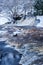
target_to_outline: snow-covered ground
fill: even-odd
[[[33,26],[35,23],[35,17],[30,17],[32,18],[26,18],[24,21],[23,19],[19,21],[19,20],[16,22],[15,26]]]
[[[5,30],[0,30],[0,35],[3,35],[7,33],[7,31]]]
[[[43,27],[43,16],[37,16],[37,19],[40,19],[40,23],[37,24],[37,27]]]
[[[23,19],[21,20],[16,22],[15,26],[34,26],[39,27],[43,27],[43,16],[37,16],[37,20],[39,20],[39,22],[37,21],[35,21],[35,17],[26,18],[24,21]]]
[[[0,25],[4,24],[9,21],[8,20],[8,19],[4,17],[0,17]]]
[[[37,16],[37,19],[41,20],[40,21],[40,23],[39,23],[35,21],[35,17],[29,17],[31,16],[27,17],[26,19],[21,18],[23,19],[16,21],[15,26],[34,26],[39,27],[43,27],[43,16]],[[0,15],[0,25],[2,25],[8,22],[13,22],[13,18],[11,13],[10,10],[7,9],[7,12],[6,10],[1,12]]]
[[[12,16],[10,10],[5,11],[7,10],[5,10],[1,12],[0,15],[0,25],[2,25],[8,22],[11,22],[12,20]]]

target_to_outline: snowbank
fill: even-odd
[[[37,19],[40,19],[40,23],[36,25],[38,26],[36,27],[43,27],[43,16],[37,16]]]
[[[10,11],[6,10],[8,11],[4,10],[6,11],[2,11],[0,14],[0,25],[2,25],[8,22],[11,22],[12,20],[12,13],[11,15]]]
[[[0,25],[2,25],[9,21],[8,19],[4,17],[0,17]]]
[[[35,17],[30,17],[32,18],[26,18],[24,21],[23,19],[19,21],[16,22],[15,26],[33,26],[35,23]]]

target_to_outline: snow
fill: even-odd
[[[0,34],[6,34],[7,32],[8,31],[2,30],[0,30]]]
[[[0,38],[0,41],[6,41],[8,39],[6,38]]]
[[[17,26],[33,26],[35,23],[35,17],[32,17],[28,18],[24,19],[26,20],[21,19],[23,20],[17,21],[18,22],[14,25]]]
[[[8,22],[9,20],[8,19],[4,17],[0,17],[0,25],[2,25]]]
[[[7,45],[5,46],[6,48],[11,47],[10,45]]]
[[[40,19],[40,23],[36,25],[38,26],[36,27],[43,27],[43,16],[37,16],[37,19]]]
[[[8,22],[11,22],[12,20],[12,15],[10,11],[11,10],[6,9],[8,10],[3,10],[0,14],[0,25],[2,25]]]
[[[35,22],[35,17],[32,17],[28,18],[28,17],[24,20],[22,19],[19,21],[20,20],[16,21],[15,26],[34,26],[39,27],[43,27],[43,16],[37,16],[37,21],[39,18],[40,22],[36,21]]]
[[[13,31],[13,35],[20,34],[22,34],[22,31],[18,31],[18,30],[14,32]]]
[[[12,33],[15,35],[21,33],[17,31]]]

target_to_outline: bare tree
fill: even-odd
[[[26,19],[26,15],[27,11],[31,13],[31,16],[33,14],[34,10],[34,0],[30,1],[32,0],[29,0],[29,2],[25,3],[23,8],[25,13],[25,17]]]

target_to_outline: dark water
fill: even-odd
[[[10,47],[5,47],[7,44],[3,41],[1,41],[0,44],[0,65],[19,65],[19,61],[20,61],[22,55],[17,51]]]

